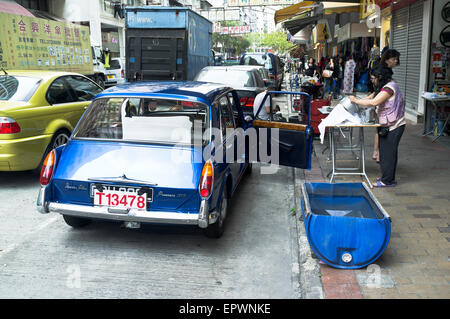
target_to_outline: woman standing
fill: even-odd
[[[334,79],[336,76],[336,66],[334,60],[334,58],[330,58],[330,59],[326,66],[325,65],[324,73],[329,72],[329,73],[326,77],[324,74],[325,80],[325,92],[327,92],[329,96],[334,90]]]
[[[356,64],[353,58],[353,53],[351,53],[345,65],[344,76],[344,91],[343,89],[344,94],[351,94],[353,93],[354,83],[354,74],[356,66]]]
[[[392,69],[400,64],[400,54],[397,50],[393,49],[386,49],[388,50],[384,51],[381,57],[379,64],[389,68],[391,76],[393,75]],[[374,140],[374,149],[372,157],[372,159],[379,163],[379,145],[378,134],[376,134]]]
[[[370,77],[376,91],[363,100],[350,95],[350,101],[364,107],[377,107],[377,111],[379,122],[381,126],[378,130],[379,142],[380,164],[382,176],[376,182],[372,184],[375,187],[393,187],[397,183],[395,178],[398,158],[398,146],[406,125],[405,115],[405,103],[403,95],[399,89],[398,85],[392,79],[392,71],[384,65],[379,64],[374,69]]]

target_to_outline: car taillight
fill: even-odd
[[[212,188],[213,178],[213,167],[211,161],[207,161],[204,166],[202,170],[200,181],[199,189],[200,191],[200,195],[202,198],[206,198],[210,196]]]
[[[16,121],[8,117],[0,117],[0,134],[11,134],[18,133],[21,131],[20,127]]]
[[[43,165],[41,169],[40,180],[41,185],[44,186],[48,185],[53,175],[54,170],[55,166],[55,161],[56,157],[55,152],[53,149],[46,157],[43,163]]]
[[[254,98],[252,97],[244,97],[240,99],[241,106],[246,107],[253,107],[254,102]]]
[[[124,70],[122,68],[121,73],[121,77],[124,78],[125,78]]]

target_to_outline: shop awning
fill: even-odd
[[[321,1],[322,5],[323,3],[324,14],[329,14],[338,13],[336,14],[351,12],[359,12],[360,10],[360,3],[348,2],[335,2]]]
[[[275,24],[278,24],[280,22],[285,21],[295,16],[312,10],[317,7],[318,7],[319,4],[315,1],[302,1],[298,3],[282,9],[276,11],[274,17]]]
[[[305,16],[290,20],[283,23],[283,27],[287,29],[291,35],[295,35],[295,34],[309,25],[317,24],[316,23],[317,21],[323,18],[323,15],[316,15],[314,16]]]
[[[26,9],[20,5],[13,1],[0,1],[0,12],[4,12],[17,15],[28,16],[33,17],[35,16]]]

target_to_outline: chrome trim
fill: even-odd
[[[209,224],[209,205],[208,200],[204,199],[201,202],[200,208],[198,216],[198,226],[201,228],[207,228]]]
[[[64,204],[51,202],[48,206],[50,212],[54,212],[66,215],[88,218],[95,218],[120,221],[126,221],[156,223],[178,224],[183,225],[199,225],[199,214],[192,214],[168,212],[146,211],[131,209],[129,210],[128,214],[108,212],[108,207],[104,206],[88,206],[69,204]]]
[[[36,208],[38,212],[42,214],[46,214],[50,212],[48,206],[48,202],[45,202],[46,187],[42,186],[41,186],[37,199],[37,204],[36,202],[37,207]]]
[[[95,177],[89,178],[87,179],[91,181],[108,182],[120,182],[125,183],[130,182],[138,184],[143,184],[153,186],[157,186],[158,184],[146,181],[144,181],[133,179],[128,178],[124,173],[122,176],[116,177]]]

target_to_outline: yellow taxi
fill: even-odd
[[[93,98],[104,90],[89,78],[80,74],[67,72],[47,71],[29,71],[1,70],[0,75],[0,171],[18,171],[38,169],[47,153],[56,147],[66,143],[81,116]]]

